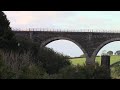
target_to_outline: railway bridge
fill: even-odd
[[[89,30],[85,30],[77,32],[75,31],[65,31],[51,30],[47,31],[43,30],[40,29],[40,30],[29,29],[28,31],[22,30],[14,30],[15,35],[21,37],[23,37],[27,39],[31,39],[33,42],[37,42],[40,43],[40,46],[43,47],[47,45],[49,43],[56,40],[60,40],[62,39],[71,41],[77,45],[82,50],[86,57],[86,64],[91,64],[95,63],[95,59],[97,54],[101,48],[105,46],[107,44],[114,41],[120,41],[120,32],[107,32],[103,31],[99,32],[93,32]]]

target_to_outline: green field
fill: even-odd
[[[77,65],[77,64],[81,65],[85,64],[85,62],[86,58],[73,58],[75,59],[70,59],[72,63],[72,64]],[[115,63],[120,61],[120,56],[111,56],[110,59],[110,63],[111,65]],[[94,60],[100,64],[101,64],[101,57],[96,57],[96,60]]]

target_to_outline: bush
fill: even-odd
[[[38,48],[39,48],[39,44],[38,43],[34,43],[28,40],[20,40],[16,39],[16,38],[15,36],[12,40],[8,40],[1,38],[0,39],[0,49],[7,52],[12,51],[17,53],[21,53],[30,51],[31,49],[31,53],[32,51],[37,52]]]
[[[0,79],[10,79],[14,78],[14,74],[15,76],[14,72],[11,71],[11,68],[10,68],[6,65],[5,64],[0,54]]]
[[[87,65],[82,66],[76,65],[78,66],[69,66],[60,70],[58,76],[58,78],[65,79],[110,79],[111,77],[109,75],[109,71],[106,71],[108,70],[104,67],[102,67],[97,64],[94,66],[85,66]]]
[[[45,56],[46,54],[45,54],[46,50],[45,52],[43,49],[45,55],[43,55],[41,51],[40,55],[40,58],[38,63],[36,61],[32,61],[34,60],[32,57],[31,52],[18,53],[10,52],[5,52],[1,51],[0,54],[1,54],[0,63],[0,78],[3,79],[110,79],[109,73],[107,69],[104,67],[102,67],[97,64],[94,66],[85,66],[87,65],[82,66],[76,65],[78,66],[70,65],[69,66],[69,62],[67,60],[65,61],[61,61],[65,59],[65,57],[56,59],[57,57],[57,56],[53,58],[51,55],[51,54],[47,54],[48,55],[53,59],[49,59]],[[52,54],[52,55],[56,55],[57,54]],[[42,61],[43,60],[46,60],[44,61],[46,62]],[[41,60],[40,61],[41,58],[43,59]],[[53,53],[53,51],[51,52]],[[53,60],[53,64],[52,62]]]
[[[37,54],[35,56],[34,54],[35,60],[33,60],[37,63],[42,62],[43,69],[44,68],[45,68],[47,72],[47,73],[52,74],[58,73],[58,72],[60,69],[65,67],[71,64],[69,60],[67,59],[68,57],[61,55],[55,52],[51,49],[47,48],[40,48]]]
[[[114,79],[120,79],[120,62],[117,62],[117,63],[111,66],[111,77]]]
[[[70,63],[68,59],[67,61],[68,57],[61,54],[55,52],[51,49],[47,48],[40,48],[40,45],[37,43],[32,42],[29,40],[18,39],[14,38],[14,40],[8,40],[10,41],[3,39],[1,41],[0,47],[3,51],[7,52],[11,51],[15,53],[21,54],[27,52],[25,53],[30,52],[31,54],[30,58],[32,58],[32,62],[36,63],[37,65],[41,65],[41,61],[42,62],[42,66],[46,69],[47,73],[52,74],[57,73],[59,70],[60,69],[68,65],[70,65]],[[19,47],[18,45],[19,42]]]
[[[0,38],[0,49],[4,50],[5,51],[9,51],[14,50],[15,51],[16,50],[17,52],[18,48],[17,41],[15,39],[9,40],[3,39],[5,38]]]
[[[43,77],[46,73],[44,69],[41,67],[36,66],[38,65],[32,64],[27,67],[24,67],[21,71],[21,73],[19,77],[19,79],[44,79],[44,77]]]
[[[14,71],[15,76],[12,77],[17,78],[45,78],[43,77],[42,77],[43,71],[48,73],[48,75],[47,74],[44,74],[48,76],[45,77],[51,78],[51,76],[49,76],[49,74],[53,74],[58,72],[61,68],[63,68],[68,65],[70,65],[70,63],[67,59],[67,57],[60,55],[52,50],[50,49],[44,48],[40,48],[35,44],[31,45],[33,45],[27,48],[29,49],[25,50],[22,49],[25,49],[20,47],[19,46],[18,51],[11,50],[11,51],[6,49],[5,51],[1,50],[2,60],[4,61],[5,65],[6,66],[10,68],[13,73]],[[26,47],[27,45],[22,44]],[[41,68],[44,69],[42,72]]]
[[[40,66],[36,66],[38,65],[32,62],[31,53],[29,52],[26,53],[26,52],[19,54],[20,53],[15,53],[11,51],[12,52],[5,52],[1,51],[1,58],[3,59],[0,59],[1,60],[0,65],[0,78],[2,79],[6,78],[11,79],[42,79],[43,75],[46,73],[45,69],[41,68],[43,67],[39,65]]]

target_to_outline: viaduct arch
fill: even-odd
[[[86,52],[80,43],[77,43],[76,41],[66,37],[54,37],[52,38],[51,38],[42,42],[41,47],[44,47],[51,42],[58,40],[62,40],[60,39],[65,40],[67,40],[72,42],[78,46],[83,52],[84,53],[86,58],[88,57],[87,53]]]
[[[116,41],[120,41],[120,38],[113,38],[104,42],[96,48],[97,49],[93,52],[92,57],[95,63],[95,59],[99,51],[106,45],[112,42]]]

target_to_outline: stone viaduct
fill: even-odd
[[[120,33],[102,32],[73,32],[51,31],[14,31],[15,35],[18,36],[23,37],[27,39],[31,39],[34,42],[39,42],[41,47],[43,47],[47,45],[49,43],[56,40],[60,40],[62,39],[71,41],[77,45],[78,45],[81,50],[82,50],[86,57],[86,64],[93,64],[95,63],[95,59],[97,54],[102,47],[111,42],[116,41],[120,41]]]

